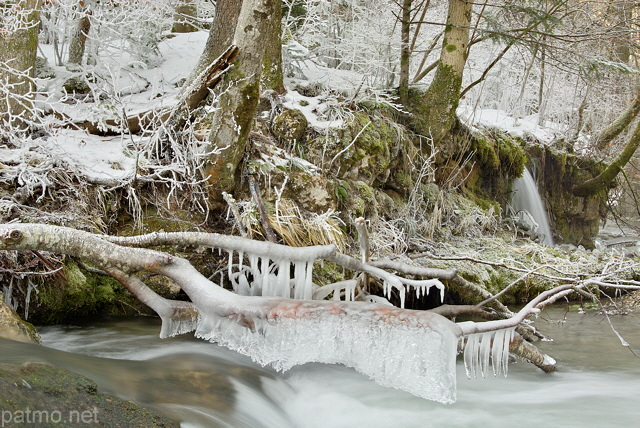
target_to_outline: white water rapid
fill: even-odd
[[[521,221],[530,226],[532,231],[540,236],[540,242],[546,245],[553,246],[554,242],[547,214],[541,199],[536,183],[528,169],[525,168],[523,177],[517,179],[513,184],[513,193],[511,205],[517,216]]]

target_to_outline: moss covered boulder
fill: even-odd
[[[272,132],[278,140],[284,143],[291,143],[300,139],[304,134],[308,126],[308,122],[302,111],[295,109],[286,109],[273,120],[272,127]]]
[[[152,410],[122,399],[100,393],[95,382],[85,377],[61,368],[42,363],[29,362],[18,364],[0,363],[0,405],[3,426],[26,426],[49,427],[73,426],[130,427],[179,427],[178,423],[170,420]]]
[[[328,135],[321,136],[309,142],[308,147],[308,158],[317,165],[321,165],[337,178],[350,181],[361,181],[370,186],[381,187],[388,179],[391,173],[392,155],[399,141],[398,131],[388,119],[370,115],[364,112],[356,112],[344,128],[331,130]]]
[[[40,338],[34,326],[27,322],[23,321],[11,307],[5,303],[3,292],[0,292],[0,337],[3,338],[24,342],[40,343]]]

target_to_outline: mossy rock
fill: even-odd
[[[0,338],[4,338],[17,341],[26,342],[40,343],[40,338],[38,333],[33,325],[21,319],[17,313],[10,307],[5,302],[3,293],[0,290]]]
[[[86,81],[85,76],[74,76],[64,81],[63,87],[68,93],[83,94],[87,94],[91,92],[91,89]]]
[[[67,281],[62,281],[58,279],[50,281],[38,286],[38,291],[32,295],[32,303],[30,307],[30,319],[37,324],[56,324],[91,318],[112,312],[113,307],[119,300],[129,303],[132,299],[127,291],[116,281],[110,277],[88,271],[72,261],[67,261],[62,272]]]
[[[320,165],[325,164],[330,166],[330,174],[334,174],[337,178],[352,182],[362,181],[371,186],[378,187],[382,186],[389,178],[393,149],[399,142],[398,132],[389,120],[383,118],[370,116],[363,112],[356,112],[343,129],[330,130],[328,135],[311,140],[308,144],[308,158],[314,163]]]
[[[278,140],[284,143],[290,143],[299,140],[304,134],[308,126],[308,122],[302,111],[295,109],[286,109],[273,120],[272,127],[272,132]]]
[[[179,427],[178,423],[170,420],[152,410],[122,399],[100,393],[95,382],[83,376],[61,368],[41,363],[28,362],[19,365],[0,363],[0,408],[12,416],[12,421],[6,421],[18,426],[29,426],[48,427],[94,425],[116,427]]]
[[[348,202],[349,211],[352,218],[363,217],[370,219],[378,216],[377,203],[373,188],[363,181],[357,181],[350,184],[350,188]]]
[[[525,141],[521,138],[513,136],[497,129],[491,128],[472,133],[467,130],[462,130],[462,135],[458,138],[467,138],[469,148],[466,155],[472,156],[475,162],[467,175],[466,187],[469,192],[467,196],[471,197],[480,205],[486,208],[489,201],[497,201],[499,207],[505,208],[511,197],[511,184],[514,179],[522,176],[528,156],[525,150]]]
[[[542,198],[545,202],[548,209],[551,226],[555,233],[556,241],[576,245],[581,245],[588,249],[593,249],[595,245],[595,238],[599,231],[600,221],[605,217],[607,212],[606,201],[603,195],[595,195],[588,197],[577,197],[572,192],[573,186],[577,183],[581,183],[599,174],[607,166],[600,161],[581,157],[569,152],[552,147],[541,145],[531,145],[526,148],[531,159],[530,168],[534,175],[538,177],[537,184]]]

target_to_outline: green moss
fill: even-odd
[[[329,135],[310,140],[306,146],[306,156],[312,163],[319,164],[330,162],[332,169],[339,179],[351,181],[365,181],[368,185],[381,186],[387,181],[392,160],[392,154],[400,143],[398,127],[385,117],[370,115],[364,112],[355,112],[350,120],[343,129],[333,130]]]
[[[445,48],[447,52],[453,52],[457,50],[457,46],[455,45],[450,44],[445,47],[447,48]]]
[[[357,181],[350,184],[351,190],[349,200],[349,208],[351,212],[351,217],[355,218],[360,217],[371,218],[377,216],[377,204],[373,188],[363,181]]]
[[[347,274],[342,267],[334,263],[326,261],[322,263],[315,263],[313,271],[313,282],[320,285],[324,285],[346,280],[348,278]]]
[[[44,427],[75,426],[146,427],[176,427],[180,425],[165,418],[154,411],[140,406],[132,402],[100,393],[95,382],[83,376],[61,368],[41,363],[28,362],[19,365],[15,364],[0,363],[0,407],[11,414],[12,419],[7,426],[33,426]],[[78,412],[82,412],[82,420]],[[81,425],[80,421],[87,423]]]
[[[84,319],[98,315],[104,315],[113,312],[117,301],[127,301],[133,299],[126,290],[116,281],[110,277],[83,270],[76,262],[68,261],[62,272],[68,281],[61,283],[46,283],[39,287],[39,291],[35,296],[35,305],[31,305],[35,311],[30,315],[33,321],[40,324],[54,324]]]

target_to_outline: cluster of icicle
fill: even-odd
[[[235,293],[240,295],[251,296],[276,297],[309,300],[322,300],[332,295],[332,300],[355,301],[356,280],[348,280],[326,285],[322,287],[314,286],[312,279],[313,266],[316,259],[314,253],[301,251],[296,260],[291,260],[273,257],[273,255],[250,253],[228,249],[228,255],[227,276]],[[438,279],[420,280],[411,280],[403,278],[402,283],[398,288],[400,299],[400,307],[404,308],[406,289],[413,287],[417,298],[428,295],[430,287],[435,287],[440,291],[441,301],[444,296],[444,286]],[[389,282],[383,280],[383,294],[390,300],[394,287]]]
[[[268,256],[264,255],[247,254],[247,265],[244,260],[244,252],[238,252],[237,261],[235,256],[236,252],[230,249],[228,263],[227,276],[232,285],[234,291],[239,295],[276,297],[311,300],[313,296],[312,272],[315,259],[306,260],[304,259],[291,261],[283,259],[273,260]]]
[[[472,378],[476,378],[479,374],[484,378],[487,374],[490,359],[495,377],[502,372],[507,376],[509,353],[509,345],[514,336],[515,328],[508,328],[495,331],[467,335],[465,344],[463,339],[464,353],[464,361],[467,377]]]

